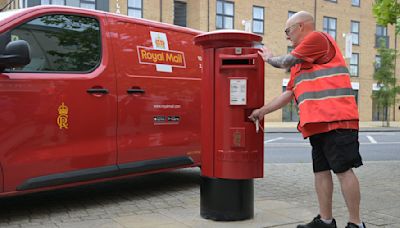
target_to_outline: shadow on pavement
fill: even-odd
[[[23,217],[30,218],[37,216],[42,217],[48,214],[69,212],[81,209],[95,210],[99,208],[117,207],[121,205],[132,203],[150,198],[164,197],[167,195],[173,195],[182,191],[186,191],[189,189],[198,189],[200,182],[200,169],[195,168],[191,169],[185,169],[161,173],[135,177],[127,179],[104,182],[62,189],[35,193],[24,195],[0,198],[0,222],[11,222],[15,219],[19,220]]]

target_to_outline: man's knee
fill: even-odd
[[[315,179],[316,178],[322,178],[322,179],[326,178],[330,178],[332,177],[331,172],[330,170],[324,170],[326,171],[314,172]]]
[[[352,169],[351,168],[343,172],[337,173],[335,173],[339,180],[339,181],[351,178],[356,178],[356,177]]]

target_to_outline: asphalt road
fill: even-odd
[[[308,139],[303,139],[300,133],[266,133],[264,141],[265,155],[264,159],[265,163],[302,163],[311,162],[311,147]],[[359,132],[360,152],[364,161],[387,161],[400,160],[400,132]]]

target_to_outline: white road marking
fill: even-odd
[[[283,137],[280,137],[276,138],[264,141],[264,143],[268,143],[276,141],[283,139]]]
[[[372,136],[368,135],[366,137],[368,138],[371,143],[376,144],[377,142]]]
[[[311,147],[309,143],[268,143],[263,145],[267,148],[278,147],[284,148],[295,147]]]
[[[396,133],[394,132],[359,132],[359,135],[396,135]]]
[[[291,147],[306,146],[310,146],[310,144],[308,143],[263,143],[267,145],[265,146],[272,147]],[[400,144],[400,142],[379,142],[374,143],[368,142],[360,142],[360,145],[395,145]]]

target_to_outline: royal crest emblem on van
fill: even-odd
[[[62,128],[68,129],[68,107],[62,101],[62,103],[58,108],[58,115],[59,113],[57,120],[57,124],[59,125],[59,129],[64,129]]]
[[[165,49],[165,43],[163,39],[159,36],[155,39],[155,44],[156,48],[161,49]]]

